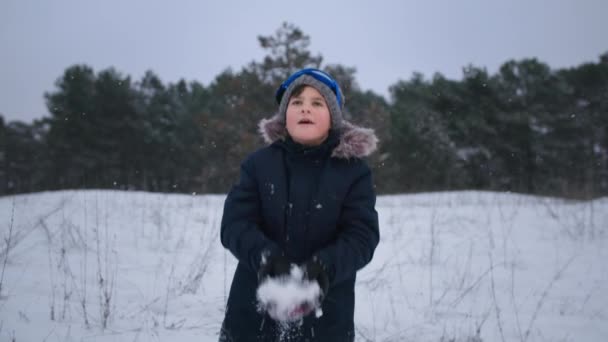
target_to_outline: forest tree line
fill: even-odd
[[[598,61],[556,70],[536,59],[506,61],[495,74],[471,65],[464,67],[461,80],[451,80],[438,73],[429,78],[417,73],[390,86],[389,99],[361,87],[357,82],[355,68],[336,64],[325,64],[322,56],[312,54],[309,48],[310,38],[294,25],[284,24],[272,35],[258,37],[260,46],[268,53],[262,61],[254,61],[238,71],[227,69],[207,85],[182,80],[166,84],[151,70],[138,81],[111,68],[96,72],[87,65],[71,65],[57,80],[54,89],[44,94],[50,116],[27,123],[16,121],[6,122],[0,114],[0,195],[50,190],[98,188],[190,193],[226,193],[238,178],[240,162],[249,153],[264,145],[256,129],[259,120],[275,113],[274,91],[281,81],[301,67],[323,68],[338,80],[345,95],[348,119],[357,124],[374,128],[380,140],[379,150],[368,159],[379,194],[470,189],[515,192],[576,198],[590,198],[608,194],[608,52],[599,57]]]

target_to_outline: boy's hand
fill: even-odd
[[[258,282],[260,283],[264,280],[268,278],[273,278],[290,274],[291,270],[291,264],[288,259],[281,255],[271,254],[263,255],[260,267],[258,271]]]
[[[321,291],[317,302],[321,303],[327,294],[329,287],[329,280],[326,269],[319,259],[317,257],[313,257],[305,263],[302,267],[304,271],[304,279],[317,282]]]

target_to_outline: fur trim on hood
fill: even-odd
[[[343,126],[340,130],[339,144],[334,149],[332,153],[332,157],[347,159],[354,157],[358,158],[367,157],[376,150],[378,141],[373,129],[359,127],[347,121],[343,121]],[[283,121],[282,123],[278,114],[270,118],[260,120],[258,127],[260,133],[266,143],[270,144],[278,140],[284,140],[288,134]]]

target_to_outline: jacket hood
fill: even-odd
[[[377,147],[378,139],[372,129],[360,127],[343,120],[343,124],[339,131],[339,142],[332,152],[332,157],[347,159],[355,157],[358,158],[366,157],[375,151]],[[284,121],[282,121],[279,115],[274,115],[273,117],[261,120],[258,126],[259,132],[268,145],[278,140],[285,140],[288,134]]]

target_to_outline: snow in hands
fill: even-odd
[[[277,277],[270,277],[262,281],[257,290],[258,308],[261,312],[267,312],[272,319],[281,322],[295,322],[314,311],[317,318],[322,317],[322,312],[319,299],[321,295],[321,290],[317,281],[310,281],[304,278],[304,273],[301,267],[292,264],[290,274],[284,275]]]

